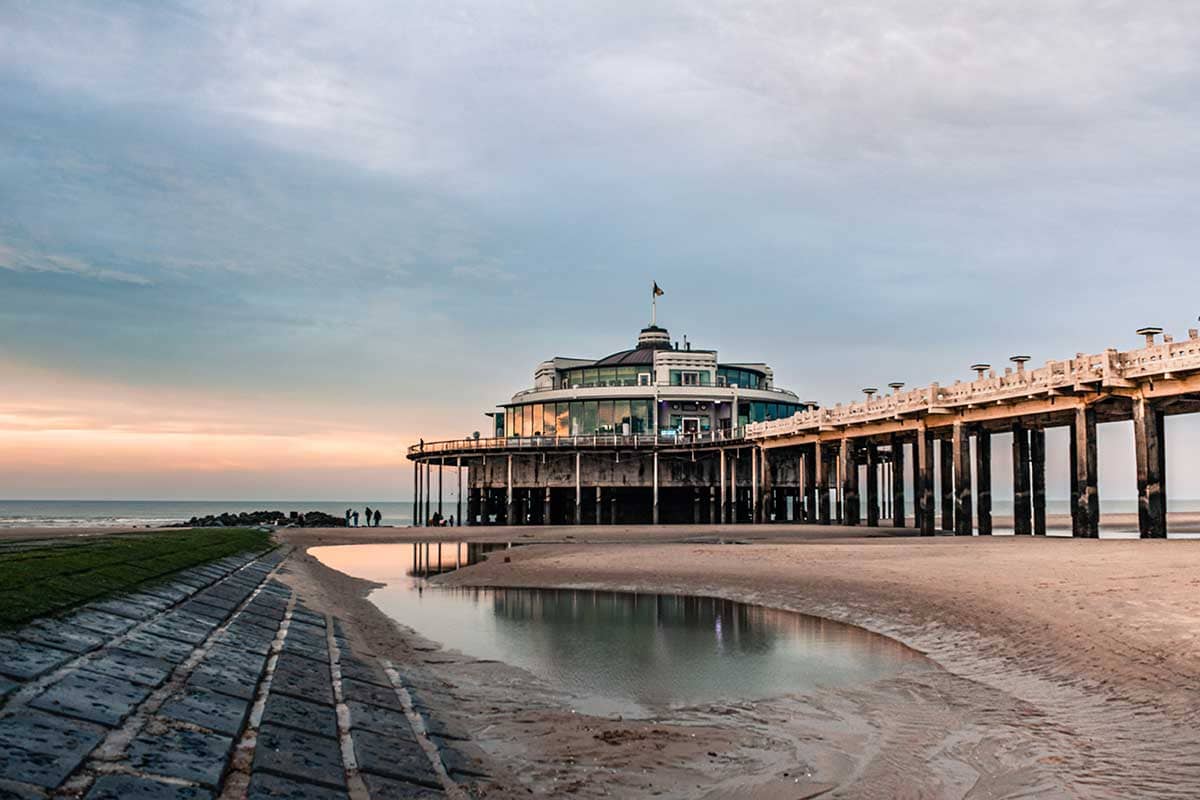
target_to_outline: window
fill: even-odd
[[[631,402],[628,400],[619,400],[614,402],[614,423],[615,433],[622,435],[628,435],[632,433],[631,418]]]
[[[552,436],[556,435],[556,406],[552,403],[548,403],[544,405],[543,419],[541,426],[542,434],[546,436]]]
[[[559,402],[556,407],[557,416],[556,417],[556,435],[561,436],[570,436],[570,417],[569,412],[570,408],[570,404],[565,402]]]
[[[683,386],[699,386],[699,373],[694,371],[684,371],[681,373],[682,383]]]
[[[632,433],[636,434],[645,433],[651,430],[652,425],[651,408],[651,401],[647,400],[633,400],[630,404],[632,429]]]
[[[639,373],[637,377],[639,386],[647,386],[652,385],[652,374],[648,372],[642,372],[644,373]]]
[[[570,427],[571,435],[578,435],[582,433],[583,417],[583,403],[579,401],[574,401],[569,403],[570,411]]]
[[[533,407],[529,405],[522,406],[523,418],[522,435],[526,437],[533,435],[534,426],[533,423]]]
[[[583,411],[579,434],[586,435],[590,435],[596,432],[598,425],[598,405],[596,401],[585,401],[582,403]]]
[[[598,419],[597,432],[605,434],[612,434],[614,430],[614,401],[607,400],[598,402]]]

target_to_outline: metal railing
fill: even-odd
[[[687,433],[665,430],[656,435],[652,433],[626,434],[590,434],[586,435],[474,438],[428,442],[410,446],[408,452],[410,457],[450,454],[456,455],[493,451],[607,448],[655,449],[678,447],[700,446],[745,441],[745,426],[737,428],[695,433]]]
[[[1193,329],[1186,341],[1167,341],[1128,351],[1108,350],[1099,354],[1079,354],[1071,359],[1047,362],[1042,368],[1007,370],[1001,375],[992,374],[969,382],[958,381],[947,387],[936,384],[812,411],[799,412],[790,418],[750,424],[745,432],[748,439],[756,439],[818,431],[822,428],[835,428],[973,406],[1009,402],[1059,392],[1066,393],[1098,387],[1128,387],[1138,381],[1200,371],[1200,335]]]

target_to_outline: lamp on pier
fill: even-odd
[[[1031,357],[1027,355],[1016,355],[1011,357],[1008,359],[1016,364],[1017,373],[1024,373],[1025,369],[1025,363],[1031,360]]]
[[[897,392],[906,385],[904,382],[890,382],[888,385],[892,390],[894,395]]]
[[[869,403],[873,395],[877,393],[877,388],[871,387],[867,387],[862,390],[866,397],[866,401]]]
[[[981,363],[974,364],[969,368],[977,373],[977,379],[981,380],[985,377],[985,373],[991,368],[991,364]]]
[[[1147,347],[1155,345],[1155,337],[1163,332],[1162,327],[1154,327],[1144,327],[1140,328],[1136,331],[1137,335],[1145,336],[1146,343]]]

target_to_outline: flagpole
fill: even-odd
[[[651,326],[654,327],[656,326],[656,306],[657,294],[652,287],[652,319]]]

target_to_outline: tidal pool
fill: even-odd
[[[643,716],[663,707],[765,698],[859,684],[904,672],[932,668],[926,657],[888,638],[858,628],[812,616],[706,597],[583,590],[438,587],[427,578],[473,564],[503,545],[436,543],[329,546],[309,551],[329,568],[385,585],[369,594],[370,601],[398,622],[445,647],[481,659],[493,659],[524,668],[577,698],[574,707],[586,713]]]

